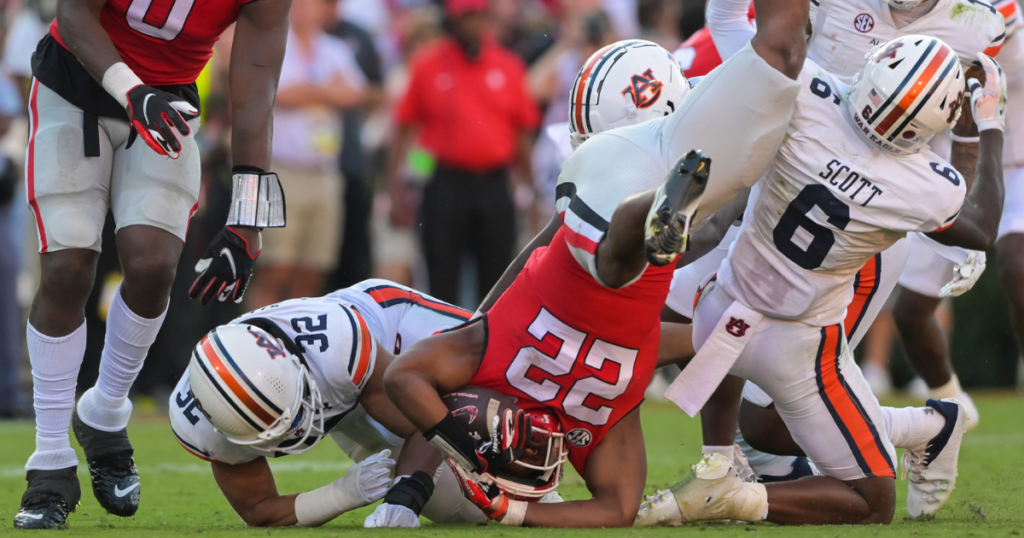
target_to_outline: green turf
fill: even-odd
[[[1019,536],[1024,530],[1024,398],[1007,393],[975,396],[982,415],[981,425],[966,437],[960,457],[960,476],[954,496],[933,522],[904,521],[906,481],[898,482],[899,499],[895,521],[890,527],[817,527],[787,528],[770,525],[706,524],[673,529],[573,530],[510,529],[493,523],[489,528],[428,525],[420,530],[365,530],[360,525],[372,508],[366,508],[344,515],[320,529],[246,529],[219,492],[205,463],[180,449],[164,420],[146,419],[129,426],[142,479],[142,506],[138,517],[122,520],[104,513],[92,496],[84,464],[78,469],[83,487],[82,505],[71,517],[68,535],[141,536],[172,534],[248,535],[259,536],[282,533],[336,536],[395,536],[421,535],[458,537],[523,535],[580,537],[696,534],[704,531],[704,536],[750,536],[749,531],[764,536]],[[700,449],[699,422],[687,418],[671,404],[645,403],[642,411],[649,460],[648,493],[679,480],[697,458]],[[33,429],[30,423],[0,423],[0,535],[16,534],[10,525],[24,488],[22,465],[33,449]],[[339,477],[351,463],[328,439],[309,454],[284,458],[273,463],[280,492],[311,490]],[[570,471],[560,491],[566,499],[585,499],[588,495],[579,476]]]

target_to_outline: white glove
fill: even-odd
[[[972,251],[964,263],[955,266],[954,275],[954,279],[942,287],[939,293],[939,297],[959,296],[965,293],[971,289],[979,279],[986,267],[986,256],[985,252],[979,251]]]
[[[299,524],[305,527],[319,526],[343,513],[375,502],[384,496],[392,484],[390,476],[396,462],[390,458],[390,448],[381,452],[373,455],[352,466],[343,477],[325,486],[313,491],[299,494],[295,501],[295,512]]]
[[[397,527],[406,528],[415,528],[420,526],[419,517],[409,508],[405,506],[383,503],[372,513],[367,517],[364,523],[364,528],[393,528]]]
[[[978,53],[977,57],[984,70],[986,80],[983,87],[977,79],[973,78],[968,80],[968,87],[971,92],[971,103],[974,120],[978,127],[979,132],[992,129],[1004,130],[1007,86],[1005,74],[1002,69],[996,61],[983,53]]]

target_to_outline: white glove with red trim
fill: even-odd
[[[985,73],[986,80],[984,86],[975,78],[968,79],[968,86],[971,91],[971,103],[974,120],[978,127],[979,132],[992,129],[1004,130],[1007,86],[1006,78],[1002,69],[996,61],[983,53],[978,53],[977,57]]]
[[[986,254],[982,251],[974,251],[969,254],[966,260],[963,264],[956,265],[954,272],[955,275],[953,280],[943,286],[939,293],[939,297],[954,297],[962,295],[971,289],[977,282],[980,278],[986,267]]]

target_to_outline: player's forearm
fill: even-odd
[[[976,169],[979,158],[979,143],[975,142],[962,142],[954,140],[951,147],[950,163],[961,175],[964,179],[968,193],[970,193],[974,182]]]
[[[433,476],[437,469],[441,465],[443,458],[440,452],[426,441],[419,432],[406,439],[396,463],[395,476],[404,476],[411,475],[418,470]]]
[[[414,353],[418,347],[414,346],[407,351],[400,360],[395,361],[388,369],[384,379],[384,385],[387,395],[395,405],[421,433],[425,432],[442,420],[448,413],[447,408],[442,401],[437,389],[436,383],[424,374],[403,364],[409,353]]]
[[[536,249],[548,245],[561,226],[561,219],[555,214],[542,231],[529,242],[513,261],[482,302],[478,310],[485,313],[489,311],[504,292],[508,289],[525,266],[529,258]]]
[[[529,503],[522,526],[558,528],[615,528],[628,527],[633,524],[641,499],[637,499],[627,510],[618,499],[610,502],[595,498],[584,501],[571,501],[560,503]]]
[[[65,44],[97,82],[102,83],[104,75],[111,66],[123,61],[100,22],[100,12],[107,0],[59,0],[57,12],[57,19],[62,40]]]
[[[298,524],[295,509],[295,499],[298,494],[289,494],[265,499],[241,510],[236,507],[236,512],[249,527],[274,527],[293,526]]]
[[[954,224],[948,230],[927,235],[940,243],[975,250],[986,250],[992,246],[996,239],[1003,206],[1004,188],[1002,174],[1002,156],[1003,132],[994,129],[981,132],[975,181]]]

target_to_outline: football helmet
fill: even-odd
[[[525,411],[532,423],[531,437],[527,444],[528,455],[504,467],[484,473],[493,475],[495,484],[510,498],[528,501],[537,501],[542,497],[556,490],[560,483],[568,453],[560,423],[552,413],[544,410]]]
[[[218,432],[234,443],[269,452],[300,453],[312,448],[324,433],[323,404],[319,390],[302,360],[290,351],[283,342],[266,331],[251,325],[231,324],[218,327],[206,335],[195,347],[189,366],[189,382],[198,407]],[[305,443],[311,435],[316,436],[313,443]]]
[[[909,35],[881,44],[866,55],[866,64],[856,75],[849,90],[847,104],[858,131],[880,147],[894,154],[910,154],[919,152],[933,136],[954,124],[959,116],[964,97],[964,76],[958,56],[950,47],[938,39],[919,35]]]
[[[624,40],[607,46],[594,53],[582,66],[571,89],[569,106],[570,140],[574,149],[591,136],[618,127],[636,124],[674,113],[690,88],[678,63],[670,52],[653,42],[641,40]]]

